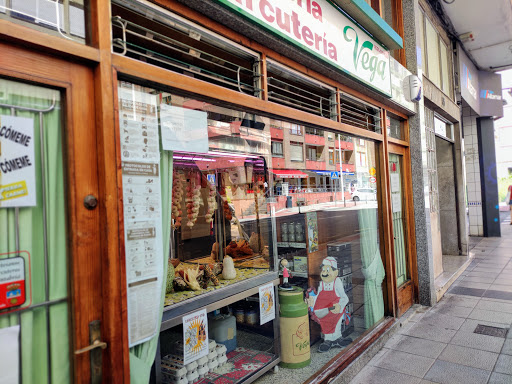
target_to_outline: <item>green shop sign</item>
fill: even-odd
[[[389,60],[389,52],[375,41],[365,32],[342,13],[332,4],[326,0],[215,0],[237,12],[274,33],[298,46],[314,56],[318,57],[363,83],[390,97],[391,93],[391,80]]]

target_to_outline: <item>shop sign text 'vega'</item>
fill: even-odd
[[[328,62],[344,72],[385,94],[391,97],[391,88],[389,62],[389,52],[369,37],[366,33],[326,0],[216,0],[238,12],[282,37],[292,42],[308,52]]]

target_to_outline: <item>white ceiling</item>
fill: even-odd
[[[474,36],[474,41],[468,41],[462,43],[476,63],[479,68],[485,70],[497,71],[512,68],[512,0],[452,0],[442,0],[441,2],[446,13],[452,22],[458,35],[468,32],[472,32]]]

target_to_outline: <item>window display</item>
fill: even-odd
[[[173,138],[187,138],[187,129],[192,137],[179,143],[181,147],[189,145],[191,151],[161,151],[160,170],[169,177],[162,177],[163,212],[169,212],[168,228],[169,261],[160,341],[162,373],[169,382],[207,382],[226,370],[245,379],[256,372],[239,373],[244,370],[230,359],[251,359],[256,355],[268,362],[282,360],[283,366],[293,370],[298,380],[306,381],[312,372],[304,368],[311,363],[319,368],[352,344],[384,317],[383,267],[379,227],[377,146],[370,140],[355,138],[321,129],[267,118],[179,95],[143,88],[144,93],[155,95],[159,131],[171,129]],[[224,346],[229,369],[210,355],[216,347],[206,356],[196,359],[194,368],[179,360],[184,341],[178,328],[185,318],[201,310],[208,312],[209,338]],[[249,298],[269,283],[271,288],[279,284],[279,300],[289,300],[293,308],[287,311],[281,304],[280,313],[289,317],[259,325],[259,305]],[[264,334],[272,340],[287,335],[297,348],[282,344],[282,354],[270,347],[249,347],[257,341],[243,342],[243,332]],[[200,151],[197,144],[202,131],[203,116],[208,139],[208,151]],[[310,147],[322,155],[304,162],[303,150]],[[172,105],[173,117],[162,122],[162,110],[169,111]],[[370,190],[370,198],[361,198],[361,191]],[[299,144],[297,132],[308,132]],[[296,148],[301,148],[301,161],[297,161]],[[277,143],[282,154],[273,157]],[[331,147],[336,156],[326,159]],[[191,119],[188,110],[193,110],[197,118]],[[162,162],[163,154],[167,156],[167,164]],[[204,336],[196,334],[194,340]]]

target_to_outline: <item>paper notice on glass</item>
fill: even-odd
[[[400,192],[400,175],[397,173],[392,173],[390,174],[391,188],[391,192]]]
[[[36,205],[35,157],[34,148],[34,119],[30,118],[1,115],[0,118],[0,207],[23,207]]]
[[[123,187],[123,195],[124,199],[123,204],[125,221],[130,221],[153,220],[161,217],[161,193],[160,184],[159,163],[152,164],[126,161],[122,163]]]
[[[260,316],[260,326],[270,321],[275,319],[275,312],[274,287],[272,282],[267,284],[259,287],[259,294]]]
[[[391,194],[392,200],[392,207],[393,213],[401,212],[402,210],[402,206],[401,193],[399,192],[397,193],[393,193]]]
[[[119,98],[119,111],[121,150],[121,159],[124,161],[158,162],[160,158],[159,147],[158,122],[157,109],[157,99],[156,95],[144,92],[142,87],[124,82],[122,82],[118,88]]]
[[[194,110],[162,104],[160,107],[160,115],[162,139],[162,146],[163,150],[192,152],[199,153],[208,153],[208,135],[207,112]]]
[[[0,329],[0,373],[0,384],[19,384],[19,337],[20,325],[8,327]]]
[[[208,328],[208,322],[206,310],[202,310],[183,317],[183,343],[184,365],[186,365],[204,356],[207,356],[209,351]]]
[[[131,347],[148,340],[156,334],[160,328],[159,314],[160,306],[161,284],[161,278],[153,277],[146,280],[142,280],[128,284],[127,296],[128,298],[128,315],[129,337],[129,346]]]
[[[121,81],[118,88],[122,171],[125,249],[127,288],[129,343],[130,348],[153,337],[159,330],[160,299],[163,279],[162,267],[164,264],[161,215],[162,209],[159,164],[160,159],[157,105],[157,96],[153,94],[145,87]]]

